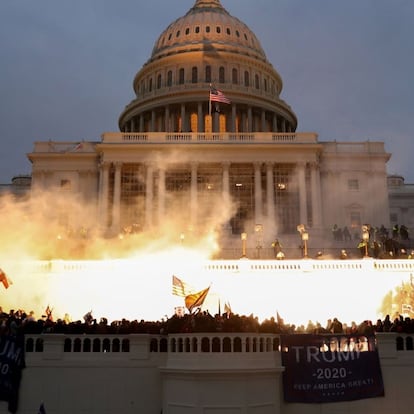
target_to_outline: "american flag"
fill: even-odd
[[[213,102],[218,102],[227,104],[231,104],[231,103],[230,99],[225,96],[221,91],[213,87],[210,87],[210,101]]]
[[[188,285],[176,276],[174,274],[172,277],[172,294],[178,296],[184,297],[189,294],[192,289],[188,287]]]

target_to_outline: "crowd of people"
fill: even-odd
[[[393,319],[388,314],[383,320],[379,319],[374,323],[368,319],[358,323],[352,321],[349,325],[338,320],[338,318],[329,319],[323,327],[322,323],[309,321],[307,325],[297,325],[285,323],[279,314],[276,318],[272,317],[261,322],[253,315],[246,316],[230,313],[212,315],[207,311],[197,311],[191,314],[175,315],[159,321],[129,320],[124,319],[109,323],[105,317],[96,320],[89,311],[82,320],[72,321],[60,318],[55,321],[52,314],[46,315],[36,318],[33,311],[27,313],[22,310],[11,310],[7,312],[0,307],[0,335],[35,334],[51,333],[70,334],[143,334],[164,335],[177,333],[210,332],[225,333],[249,333],[300,334],[306,333],[311,334],[355,334],[366,335],[381,332],[414,333],[414,318],[401,315],[396,315]]]

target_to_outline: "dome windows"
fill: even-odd
[[[192,84],[197,83],[198,79],[198,69],[195,65],[193,68],[192,66]]]
[[[219,26],[216,27],[216,31],[219,35],[221,32],[221,27]]]
[[[225,69],[222,65],[219,69],[219,83],[225,83]]]
[[[186,28],[185,33],[187,35],[189,35],[190,31],[190,29],[188,28]]]
[[[210,33],[210,26],[206,26],[205,31],[207,32],[205,33]]]
[[[212,82],[211,71],[211,66],[209,65],[208,64],[205,68],[205,82],[210,83]]]
[[[195,28],[195,32],[197,35],[200,31],[200,28],[201,27],[197,26]]]

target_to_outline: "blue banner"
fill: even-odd
[[[282,356],[282,363],[285,368],[283,375],[284,398],[286,402],[309,403],[319,403],[347,401],[384,396],[384,387],[375,336],[335,335],[320,335],[299,334],[282,336],[281,340]]]
[[[0,335],[0,400],[8,401],[8,411],[15,414],[17,410],[18,398],[21,376],[21,370],[25,367],[24,352],[24,336],[8,335]]]

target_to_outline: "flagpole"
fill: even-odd
[[[209,97],[209,116],[211,116],[212,105],[211,100],[211,89],[212,85],[210,82]]]

